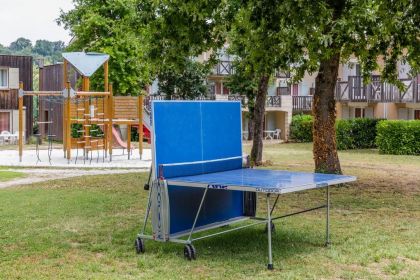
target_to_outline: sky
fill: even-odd
[[[60,9],[67,11],[72,9],[73,5],[72,0],[0,0],[0,44],[7,46],[18,38],[23,37],[30,39],[34,44],[37,39],[45,39],[51,41],[63,41],[67,44],[71,38],[68,31],[64,30],[63,26],[58,26],[55,20],[59,17]]]

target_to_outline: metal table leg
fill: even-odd
[[[267,202],[267,222],[268,246],[268,264],[267,268],[270,270],[274,269],[273,268],[272,253],[272,249],[271,230],[271,217],[270,198],[270,194],[268,193],[266,198]]]

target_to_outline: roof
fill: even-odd
[[[78,52],[72,52],[68,53],[64,53],[62,54],[65,60],[66,60],[82,75],[86,77],[92,76],[96,71],[99,68],[109,59],[109,55],[106,54],[89,52],[90,53]]]

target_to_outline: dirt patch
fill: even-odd
[[[5,188],[24,185],[36,183],[53,180],[60,179],[75,177],[90,175],[97,175],[118,174],[142,172],[147,170],[139,169],[102,169],[96,170],[92,169],[88,170],[84,169],[46,169],[38,168],[36,169],[19,169],[19,172],[25,173],[26,177],[8,181],[0,183],[0,189]]]

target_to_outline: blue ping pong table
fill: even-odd
[[[184,255],[188,260],[196,259],[196,250],[192,242],[260,224],[266,224],[268,241],[268,269],[273,269],[271,236],[275,220],[320,209],[326,207],[326,244],[329,245],[330,186],[343,184],[357,180],[352,176],[248,168],[250,162],[242,155],[241,118],[240,102],[202,101],[159,101],[152,103],[153,133],[152,131],[153,159],[151,181],[146,212],[141,232],[137,236],[135,244],[137,253],[145,252],[144,239],[150,239],[163,242],[174,242],[184,244]],[[326,188],[326,202],[320,206],[274,217],[273,212],[278,202],[279,195],[320,188]],[[256,193],[264,195],[266,199],[266,213],[264,217],[256,216]],[[194,235],[199,232],[224,226],[246,220],[253,221],[239,226],[204,235]],[[152,216],[152,234],[145,234],[149,216]],[[274,203],[270,198],[274,196]]]

